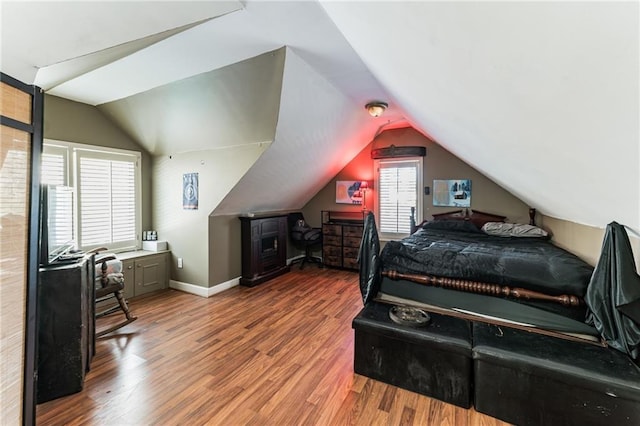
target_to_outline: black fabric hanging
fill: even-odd
[[[374,214],[370,211],[365,218],[362,238],[358,256],[359,268],[359,283],[363,301],[365,305],[375,297],[379,290],[381,279],[381,273],[379,263],[380,244],[377,232]]]
[[[638,363],[640,359],[640,277],[637,273],[631,246],[625,228],[615,221],[607,225],[600,258],[594,271],[585,296],[585,301],[588,308],[586,322],[594,326],[611,347],[626,353]]]

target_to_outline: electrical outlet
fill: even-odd
[[[183,267],[183,260],[182,258],[178,258],[177,261],[177,267],[180,269],[184,268]]]

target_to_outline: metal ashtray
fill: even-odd
[[[427,325],[430,320],[430,315],[426,312],[424,310],[412,307],[402,306],[392,306],[389,312],[389,316],[391,320],[398,324],[408,326],[418,327]]]

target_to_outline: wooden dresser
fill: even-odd
[[[322,218],[323,246],[323,261],[325,266],[348,269],[358,269],[358,265],[357,258],[363,231],[363,215],[362,211],[322,211]]]

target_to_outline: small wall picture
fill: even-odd
[[[360,189],[361,181],[336,181],[336,203],[343,204],[361,205],[363,201],[363,197],[362,192]]]
[[[183,175],[183,209],[190,210],[198,210],[198,173],[188,173]]]
[[[471,180],[467,179],[459,179],[457,180],[434,180],[433,187],[433,206],[471,207]]]

